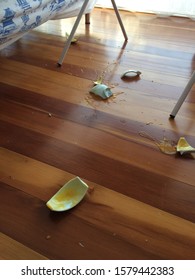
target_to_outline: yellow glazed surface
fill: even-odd
[[[46,204],[49,209],[55,211],[65,211],[70,209],[77,205],[84,197],[88,189],[88,188],[87,184],[82,181],[79,177],[76,177],[68,182],[51,198]]]

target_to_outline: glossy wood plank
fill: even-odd
[[[0,248],[1,252],[3,252],[3,256],[2,253],[0,258],[0,259],[7,260],[44,260],[48,259],[39,254],[20,243],[8,237],[8,236],[1,233],[0,234]]]
[[[194,247],[195,197],[194,154],[185,156],[164,154],[160,151],[155,142],[165,138],[176,144],[180,136],[185,136],[190,145],[195,146],[195,127],[194,116],[195,88],[193,87],[174,121],[169,120],[169,115],[195,67],[194,47],[195,43],[195,22],[189,19],[174,17],[163,18],[148,14],[122,12],[122,16],[129,38],[126,45],[113,11],[104,9],[95,9],[91,17],[91,24],[85,27],[84,18],[77,31],[78,40],[77,44],[72,45],[61,68],[56,66],[65,40],[65,32],[69,33],[74,19],[61,20],[48,22],[0,52],[0,219],[1,243],[6,253],[0,253],[0,258],[5,259],[29,258],[72,259],[195,259]],[[79,206],[66,213],[51,213],[44,204],[64,183],[76,176],[80,176],[94,189]],[[114,96],[107,101],[99,100],[89,93],[94,80],[104,73],[104,82],[112,88]],[[128,69],[136,69],[142,72],[140,79],[122,80],[120,75]]]
[[[50,213],[50,210],[46,207],[44,202],[34,197],[32,197],[9,187],[1,184],[1,195],[3,199],[8,195],[10,199],[8,204],[5,202],[1,207],[2,210],[7,212],[6,218],[1,214],[1,229],[4,233],[12,237],[37,252],[45,255],[50,259],[88,259],[90,255],[90,259],[127,259],[131,258],[140,259],[140,258],[147,259],[149,258],[154,259],[158,258],[156,255],[146,251],[138,246],[127,242],[111,228],[108,230],[99,228],[94,224],[84,220],[80,217],[75,216],[71,211],[64,213]],[[20,204],[24,205],[22,211]],[[29,210],[24,212],[24,207]],[[26,221],[28,221],[28,226],[26,226]],[[13,233],[12,228],[16,229]]]
[[[43,126],[36,132],[28,131],[17,126],[13,127],[9,123],[5,124],[1,123],[5,138],[4,145],[1,138],[2,145],[12,150],[17,149],[22,153],[60,168],[79,175],[107,186],[112,189],[116,190],[157,207],[168,210],[172,213],[176,213],[182,217],[194,220],[194,208],[192,207],[195,195],[193,185],[193,165],[186,163],[183,169],[183,173],[171,178],[171,173],[169,176],[169,164],[175,165],[175,169],[180,167],[182,163],[179,158],[171,157],[168,165],[164,154],[162,154],[162,160],[159,169],[155,168],[158,163],[155,156],[151,157],[152,154],[156,155],[160,151],[145,147],[144,154],[138,152],[134,154],[134,150],[139,150],[136,143],[127,141],[118,140],[101,132],[101,139],[105,138],[104,148],[100,149],[98,145],[98,135],[95,131],[91,130],[89,139],[80,140],[79,136],[87,133],[83,127],[75,126],[75,133],[70,137],[72,127],[67,124],[58,131],[54,131],[55,137],[48,137],[53,133],[45,130],[46,123],[44,122]],[[112,159],[112,153],[108,153],[111,142],[115,142],[116,146],[115,150],[116,154],[116,158]],[[184,172],[188,173],[191,167],[191,177],[184,178]],[[154,181],[159,182],[153,191],[152,186]],[[50,121],[50,127],[52,122],[47,115],[45,115],[46,122]],[[11,137],[6,133],[7,129],[12,132]],[[142,166],[145,159],[148,163],[146,167]],[[45,147],[36,151],[36,147],[41,146]],[[118,169],[118,173],[113,177],[114,171]],[[23,120],[28,119],[29,113],[26,117],[22,117]],[[39,131],[45,132],[46,135],[41,135]],[[181,194],[176,194],[179,187]],[[167,176],[161,176],[163,171]],[[50,146],[54,146],[49,153]],[[133,172],[138,175],[132,177]],[[119,150],[118,145],[123,145]],[[159,192],[164,195],[159,197]],[[23,142],[19,142],[22,136]],[[60,149],[61,155],[57,154]],[[135,159],[139,154],[139,159]],[[40,119],[39,117],[39,125],[41,124]],[[90,147],[92,142],[94,146]],[[147,179],[147,185],[144,184]],[[139,191],[136,189],[139,185]],[[146,190],[147,194],[143,195]],[[161,158],[159,154],[158,160]],[[59,128],[59,125],[54,126]],[[177,204],[174,203],[177,199]],[[129,186],[127,188],[127,181]]]

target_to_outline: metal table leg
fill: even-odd
[[[81,9],[74,24],[71,32],[65,45],[61,55],[58,62],[58,65],[61,66],[68,50],[77,28],[84,13],[89,1],[91,0],[85,0]],[[119,23],[125,39],[126,41],[128,40],[128,36],[127,35],[122,21],[120,15],[118,11],[118,9],[114,0],[111,0],[112,4],[114,9]]]
[[[128,37],[125,30],[122,20],[118,11],[118,9],[116,5],[115,0],[111,0],[112,4],[114,9],[119,23],[124,36],[126,42],[128,39]]]
[[[195,82],[195,70],[192,75],[183,92],[176,104],[170,115],[171,118],[175,118],[176,115],[184,101],[193,85]]]
[[[61,66],[65,57],[66,54],[70,46],[71,42],[73,38],[77,28],[84,13],[89,1],[91,0],[85,0],[81,9],[78,15],[71,32],[66,43],[61,55],[58,62],[58,65]]]
[[[89,13],[85,15],[85,24],[90,24],[90,14]]]

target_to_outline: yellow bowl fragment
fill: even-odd
[[[74,178],[68,182],[51,198],[46,204],[49,209],[53,211],[65,211],[70,209],[77,205],[84,197],[88,189],[88,185],[84,182],[78,177],[77,177],[75,178]]]
[[[181,155],[186,153],[190,153],[195,152],[195,148],[194,148],[191,146],[189,144],[184,137],[180,137],[180,138],[177,144],[176,149],[177,147],[177,152],[180,152]]]

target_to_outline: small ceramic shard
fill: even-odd
[[[70,209],[77,205],[84,197],[87,192],[89,186],[78,177],[77,177],[75,178],[74,178],[68,182],[51,198],[46,204],[49,209],[53,211],[65,211]]]
[[[141,72],[137,70],[129,70],[125,71],[122,75],[121,78],[126,78],[124,77],[132,78],[137,77],[141,75]]]
[[[46,238],[47,240],[51,239],[51,235],[47,235]]]
[[[195,152],[195,148],[194,148],[191,146],[189,144],[186,140],[185,137],[180,137],[179,141],[178,142],[176,148],[178,153],[179,151],[181,155],[188,153],[192,153]]]
[[[92,93],[96,95],[97,96],[101,97],[103,99],[107,99],[111,96],[113,95],[113,94],[108,86],[107,86],[103,84],[98,84],[94,86],[90,91],[90,93]]]
[[[101,76],[99,76],[95,82],[94,80],[94,83],[95,85],[102,84],[103,80],[103,77]]]
[[[72,38],[71,43],[73,44],[77,42],[79,40],[76,38]],[[68,39],[69,35],[66,31],[66,39]]]

